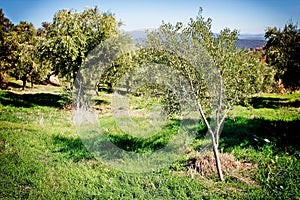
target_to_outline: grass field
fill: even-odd
[[[72,112],[68,109],[62,109],[65,100],[61,94],[61,88],[50,86],[38,86],[36,90],[24,92],[0,90],[0,199],[130,199],[300,199],[300,150],[299,146],[300,114],[299,105],[300,93],[281,95],[269,94],[259,95],[250,99],[251,108],[240,105],[235,106],[225,123],[221,137],[220,149],[223,153],[223,162],[226,182],[219,182],[215,173],[208,173],[211,167],[203,165],[201,174],[196,163],[192,164],[195,160],[210,158],[211,154],[207,152],[197,153],[203,143],[203,134],[206,129],[202,126],[197,127],[199,134],[188,153],[177,161],[156,171],[147,173],[126,173],[105,165],[96,159],[84,146],[73,123]],[[133,137],[119,135],[117,130],[108,137],[121,147],[130,151],[143,152],[151,151],[161,147],[165,144],[176,127],[176,122],[160,135],[154,137],[137,139]],[[99,105],[102,111],[109,109],[109,100],[110,94],[102,93]],[[114,123],[112,116],[103,117],[106,128],[113,129]]]

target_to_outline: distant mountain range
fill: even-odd
[[[253,49],[259,47],[264,46],[266,42],[265,40],[261,40],[245,39],[239,39],[236,44],[237,46],[237,47],[241,48],[245,48],[247,49],[251,48]]]
[[[237,42],[237,47],[242,48],[246,48],[246,49],[259,47],[264,45],[265,43],[266,42],[263,34],[241,34],[240,36],[239,34],[239,39]],[[132,37],[135,42],[135,43],[139,43],[143,44],[145,42],[147,35],[146,30],[136,30],[132,31],[125,32],[128,34]]]
[[[239,36],[239,40],[237,42],[237,47],[242,48],[248,48],[246,49],[260,47],[265,45],[266,41],[263,34],[242,34],[240,35]]]

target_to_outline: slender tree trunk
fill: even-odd
[[[111,92],[113,91],[112,84],[113,83],[109,82],[107,83],[108,89],[108,91]]]
[[[221,181],[224,181],[223,172],[222,174],[221,164],[219,156],[218,147],[218,140],[220,133],[220,123],[223,123],[225,116],[224,116],[220,122],[218,119],[217,130],[217,134],[214,134],[214,132],[209,124],[202,107],[199,101],[198,100],[198,92],[200,91],[195,90],[195,88],[193,86],[192,80],[189,75],[190,85],[191,87],[194,92],[195,99],[197,103],[198,109],[201,116],[204,121],[205,125],[206,125],[210,134],[212,138],[213,150],[216,163],[216,167],[217,169],[218,175]],[[221,102],[220,100],[219,103]],[[219,117],[218,115],[217,117]],[[220,110],[220,107],[219,108]]]
[[[79,69],[78,68],[74,68],[72,72],[72,76],[73,82],[71,83],[72,85],[71,84],[71,89],[76,88],[78,88],[82,81],[83,81],[83,77],[82,76],[79,72]]]
[[[212,134],[212,138],[213,150],[216,163],[216,164],[218,175],[221,181],[224,181],[223,173],[222,172],[220,159],[219,155],[218,148],[217,144],[215,140],[215,138]]]
[[[73,81],[73,85],[75,85],[75,83],[77,76],[77,71],[75,70],[73,70],[72,75]]]
[[[98,80],[95,85],[95,91],[97,96],[99,96],[99,91]]]
[[[201,104],[200,104],[198,100],[197,102],[200,114],[205,123],[212,138],[212,142],[214,155],[216,163],[216,167],[218,172],[218,175],[221,181],[224,181],[223,175],[221,167],[221,164],[219,156],[218,147],[218,138],[220,134],[219,132],[220,130],[220,124],[217,125],[218,131],[215,135],[211,127],[208,122],[206,117],[203,111]],[[223,123],[223,120],[222,122],[219,123]]]
[[[22,85],[22,90],[25,90],[27,80],[26,76],[23,76],[22,79],[23,84]]]
[[[51,74],[48,74],[46,80],[47,84],[51,83],[50,82],[50,80]]]
[[[0,85],[2,84],[3,78],[4,80],[1,70],[0,72]]]
[[[35,87],[34,86],[34,82],[33,84],[34,80],[32,76],[30,76],[30,80],[31,88]]]

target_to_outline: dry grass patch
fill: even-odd
[[[233,153],[221,153],[220,158],[222,166],[222,170],[225,176],[227,176],[231,179],[235,179],[250,185],[255,185],[254,179],[253,181],[250,175],[254,173],[254,172],[258,165],[250,162],[235,160]],[[201,155],[196,157],[189,160],[186,166],[187,168],[187,173],[192,175],[193,176],[198,175],[204,177],[202,176],[210,177],[214,175],[217,175],[217,170],[214,156],[211,154],[207,154],[205,155]]]

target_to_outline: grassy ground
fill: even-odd
[[[89,153],[80,139],[72,120],[71,110],[61,109],[65,100],[60,94],[60,89],[56,87],[47,88],[43,86],[39,86],[38,90],[23,92],[8,91],[0,90],[0,199],[9,199],[25,198],[34,199],[296,199],[300,197],[299,131],[300,113],[299,106],[300,94],[282,95],[262,95],[252,98],[250,102],[252,109],[244,106],[236,106],[226,121],[221,138],[220,150],[226,155],[234,155],[234,159],[240,163],[243,168],[235,173],[230,171],[225,173],[226,182],[218,182],[214,174],[201,174],[187,167],[192,157],[183,157],[176,162],[157,171],[148,173],[125,173],[104,165]],[[158,138],[136,138],[127,136],[117,137],[115,133],[109,136],[120,146],[131,151],[146,152],[160,147],[169,137],[169,131],[161,133],[161,142],[153,143]],[[199,126],[199,136],[193,143],[193,149],[198,150],[203,142],[204,127]],[[99,104],[100,109],[103,113],[109,106],[109,94],[102,94]],[[112,117],[108,116],[104,120],[108,126],[113,126]],[[247,165],[253,166],[247,169]],[[175,127],[170,125],[170,129]]]

